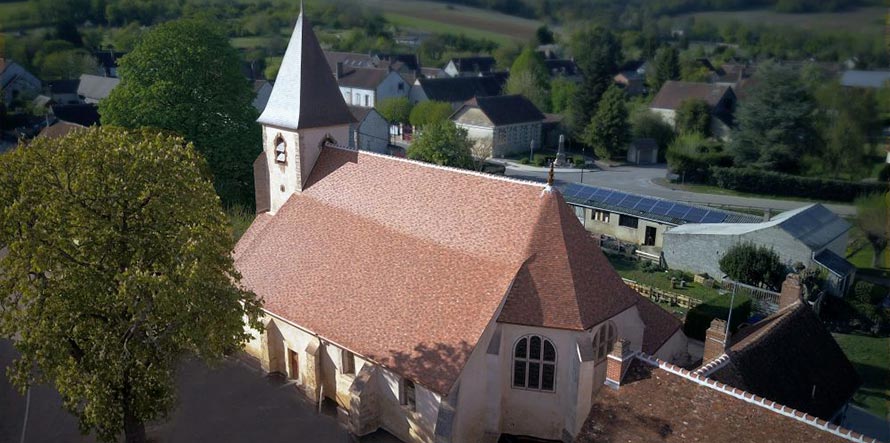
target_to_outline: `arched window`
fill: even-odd
[[[286,143],[280,135],[275,139],[275,162],[282,164],[286,164]]]
[[[555,387],[555,375],[556,353],[555,347],[549,339],[536,335],[531,335],[520,338],[514,346],[513,361],[513,387],[534,390],[553,391]]]
[[[593,344],[597,361],[603,360],[612,351],[616,338],[616,328],[613,322],[609,322],[600,328],[600,329],[594,337]]]

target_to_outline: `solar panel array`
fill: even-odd
[[[599,207],[606,209],[610,208],[616,211],[659,219],[679,224],[684,223],[722,223],[729,217],[739,215],[734,213],[655,198],[625,193],[620,191],[574,183],[569,183],[558,186],[567,201],[583,205]]]

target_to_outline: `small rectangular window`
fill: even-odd
[[[351,352],[347,350],[341,350],[341,372],[344,374],[355,374],[355,355]]]
[[[594,211],[594,219],[597,221],[605,223],[609,223],[610,219],[610,213],[607,211],[603,211],[598,210]]]
[[[619,225],[622,226],[632,228],[638,228],[639,218],[625,215],[620,215],[619,220]]]
[[[520,361],[518,360],[514,362],[513,381],[513,386],[523,388],[526,386],[526,371],[527,363],[524,361]]]
[[[370,96],[366,94],[364,97],[364,106],[367,107],[369,106],[369,98]]]

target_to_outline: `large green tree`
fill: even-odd
[[[428,100],[417,104],[413,107],[410,113],[409,120],[412,126],[423,128],[428,125],[439,122],[448,120],[453,111],[449,103]]]
[[[804,155],[815,151],[818,141],[818,136],[813,124],[815,104],[811,95],[803,85],[797,72],[790,67],[767,63],[758,68],[756,82],[752,85],[745,101],[741,103],[736,114],[738,129],[733,135],[731,146],[737,164],[784,172],[798,172],[801,168],[801,160]]]
[[[675,135],[673,128],[658,115],[653,112],[646,107],[639,107],[631,114],[630,118],[631,134],[633,139],[651,138],[655,140],[659,148],[659,157],[663,159],[668,146],[674,141]]]
[[[701,99],[691,99],[682,101],[676,112],[675,122],[677,131],[682,134],[687,133],[695,133],[700,134],[706,137],[710,136],[711,114],[711,109],[707,102]]]
[[[392,123],[408,123],[412,107],[408,97],[391,97],[382,100],[377,104],[376,108],[385,119]]]
[[[209,164],[215,187],[225,205],[239,203],[253,205],[253,183],[252,162],[261,150],[260,128],[256,123],[257,113],[251,104],[253,97],[249,84],[240,71],[240,59],[224,34],[216,27],[206,22],[191,20],[179,20],[160,25],[145,35],[131,53],[121,59],[119,71],[121,82],[100,105],[102,123],[134,128],[153,127],[174,131],[193,143]]]
[[[429,124],[408,149],[407,154],[409,158],[423,161],[440,165],[468,169],[474,169],[472,150],[472,142],[468,139],[466,130],[458,127],[451,121],[445,120]]]
[[[64,407],[78,418],[82,432],[94,432],[102,441],[117,441],[123,430],[128,442],[145,441],[144,422],[163,418],[175,404],[174,373],[180,357],[190,353],[212,363],[247,340],[243,321],[257,328],[260,304],[253,294],[240,289],[231,254],[233,243],[227,220],[205,171],[205,161],[180,137],[147,129],[133,131],[107,126],[77,131],[61,139],[39,139],[0,158],[0,240],[9,253],[0,260],[0,335],[13,339],[20,356],[9,371],[13,383],[22,390],[33,383],[52,383],[62,396]]]
[[[731,246],[719,260],[720,270],[727,274],[733,280],[756,286],[764,285],[773,290],[779,290],[787,274],[787,269],[776,252],[770,248],[763,246],[759,246],[749,242],[744,242]]]
[[[855,203],[857,209],[856,224],[864,233],[866,238],[872,246],[874,251],[873,256],[872,266],[877,267],[881,261],[881,254],[887,249],[890,242],[890,193],[874,194],[858,198]]]
[[[625,95],[623,90],[616,85],[612,85],[603,96],[595,113],[583,134],[583,141],[589,146],[593,148],[598,157],[609,159],[625,153],[630,136],[628,121],[628,112],[625,102]]]
[[[600,99],[613,82],[613,77],[622,58],[620,44],[612,32],[599,26],[580,30],[571,36],[571,48],[576,62],[582,74],[582,80],[574,97],[569,114],[570,121],[568,123],[570,129],[580,134],[590,121],[593,114],[597,109]]]
[[[667,80],[678,80],[681,73],[679,59],[679,54],[676,48],[670,47],[664,47],[659,49],[656,53],[652,64],[654,72],[647,79],[652,90],[657,92]]]
[[[508,94],[517,94],[525,96],[541,110],[547,112],[550,108],[550,77],[542,55],[528,45],[520,54],[513,63],[505,89]]]

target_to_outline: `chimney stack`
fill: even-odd
[[[343,69],[344,65],[342,61],[338,61],[336,64],[336,69],[335,76],[338,81],[343,75]]]
[[[803,287],[800,280],[800,275],[795,273],[789,273],[782,285],[782,286],[779,298],[779,309],[782,309],[794,304],[802,300],[803,292]]]
[[[606,362],[606,379],[605,384],[615,389],[618,389],[624,376],[633,360],[635,353],[631,348],[629,340],[619,338],[615,343],[612,350],[607,357]]]
[[[728,341],[727,325],[726,321],[716,318],[712,320],[709,328],[706,332],[702,365],[705,365],[721,356],[725,353],[725,348]]]

